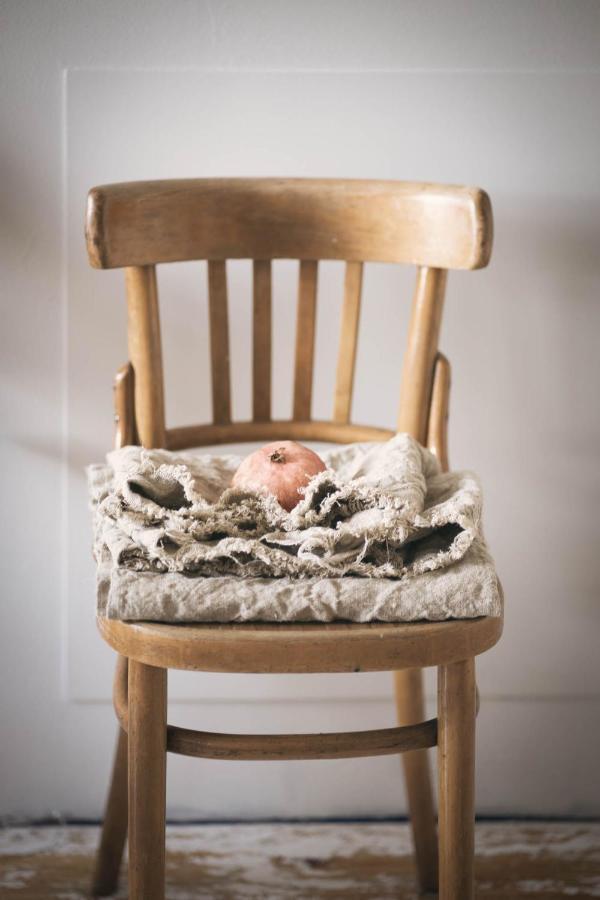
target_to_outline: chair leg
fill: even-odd
[[[91,892],[92,897],[103,897],[116,893],[127,831],[127,734],[119,727],[113,765],[111,779],[102,828],[100,844],[97,852]]]
[[[438,758],[439,780],[439,824],[440,900],[472,900],[474,893],[474,783],[476,702],[475,663],[473,658],[438,668]]]
[[[433,796],[427,750],[404,752],[402,758],[409,811],[411,822],[420,891],[424,893],[436,893],[438,888],[438,849]],[[417,668],[394,672],[396,700],[398,720],[400,725],[414,724],[425,720],[425,712],[422,670]]]
[[[129,744],[128,762],[129,781],[129,900],[165,900],[165,839],[167,670],[129,660],[129,724],[128,728]]]

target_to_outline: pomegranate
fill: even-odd
[[[266,445],[244,459],[233,476],[232,487],[255,491],[266,491],[274,496],[283,508],[289,512],[297,505],[301,498],[299,489],[307,485],[311,478],[326,468],[320,457],[313,451],[301,444],[293,441],[277,441]]]

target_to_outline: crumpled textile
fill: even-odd
[[[476,476],[469,472],[441,473],[436,457],[406,434],[398,434],[387,442],[339,446],[321,454],[327,468],[312,479],[294,509],[288,514],[272,496],[229,487],[241,457],[127,447],[107,455],[108,464],[88,467],[88,478],[94,515],[94,554],[99,566],[99,612],[110,617],[172,621],[330,621],[338,617],[358,621],[500,615],[501,601],[493,564],[481,532],[481,489]]]

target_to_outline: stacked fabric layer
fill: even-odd
[[[107,455],[108,464],[89,467],[88,476],[95,525],[94,554],[98,564],[98,612],[104,616],[131,620],[186,621],[385,621],[435,620],[501,614],[501,596],[494,566],[481,532],[482,497],[478,479],[470,472],[441,473],[436,458],[405,433],[384,443],[346,445],[321,453],[327,469],[310,480],[296,508],[287,513],[271,495],[233,489],[230,481],[241,460],[240,456],[182,453],[127,447]]]

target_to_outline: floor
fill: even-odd
[[[167,829],[167,897],[171,900],[302,900],[369,898],[373,900],[405,900],[416,897],[409,828],[405,823],[368,823],[314,824],[175,825]],[[600,823],[554,823],[500,822],[477,824],[477,898],[529,898],[600,897]],[[35,899],[81,900],[87,893],[98,828],[93,826],[44,826],[0,829],[0,898]],[[126,897],[125,884],[117,896]]]

